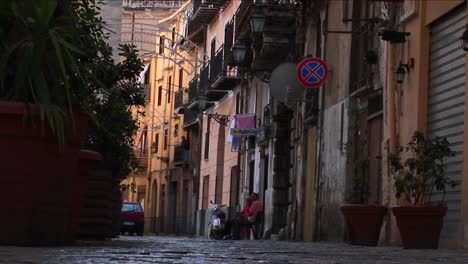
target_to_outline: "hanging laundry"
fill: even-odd
[[[245,129],[254,128],[256,127],[256,121],[255,114],[239,114],[235,116],[236,123],[235,128]]]

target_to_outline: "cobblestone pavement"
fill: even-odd
[[[98,242],[81,242],[77,247],[49,248],[0,247],[0,263],[101,263],[212,263],[313,263],[336,264],[389,263],[393,264],[402,263],[408,264],[425,263],[468,263],[468,251],[454,250],[404,250],[394,247],[360,247],[341,244],[284,242],[274,241],[213,241],[197,239],[174,237],[158,237],[154,236],[140,237],[129,237],[123,236],[112,241]]]

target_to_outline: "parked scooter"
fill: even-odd
[[[223,238],[225,231],[226,215],[223,211],[222,208],[226,206],[227,205],[222,205],[214,203],[211,200],[210,202],[213,206],[211,217],[211,220],[209,224],[209,238],[211,239],[218,240]]]

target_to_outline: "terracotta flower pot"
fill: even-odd
[[[349,204],[345,204],[340,207],[345,219],[346,227],[349,237],[349,243],[352,245],[373,246],[377,246],[383,219],[387,211],[387,207],[380,205]]]
[[[0,165],[2,188],[0,195],[4,211],[8,214],[0,218],[0,244],[25,245],[61,245],[66,243],[66,231],[69,218],[73,184],[77,173],[78,150],[85,134],[88,119],[85,115],[75,114],[75,129],[68,129],[66,143],[62,146],[58,145],[56,136],[52,132],[47,122],[41,122],[39,107],[31,104],[27,111],[24,104],[0,101]],[[25,119],[25,114],[29,110],[29,115]]]
[[[440,235],[443,225],[443,219],[447,211],[447,206],[441,205],[434,206],[432,205],[428,205],[424,206],[401,206],[392,208],[393,213],[396,217],[397,225],[399,229],[404,249],[437,249]]]

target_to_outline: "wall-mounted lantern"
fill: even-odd
[[[207,99],[206,95],[205,94],[201,94],[198,99],[198,108],[202,111],[206,109]]]
[[[408,73],[410,69],[409,65],[407,64],[402,64],[400,61],[400,64],[395,73],[396,73],[396,80],[398,84],[399,84],[403,83],[406,73]]]
[[[233,48],[233,52],[234,58],[236,65],[244,65],[246,61],[247,54],[249,47],[248,42],[245,40],[238,40],[235,44]]]
[[[261,7],[256,7],[254,12],[251,17],[251,28],[253,33],[263,33],[266,17]]]

